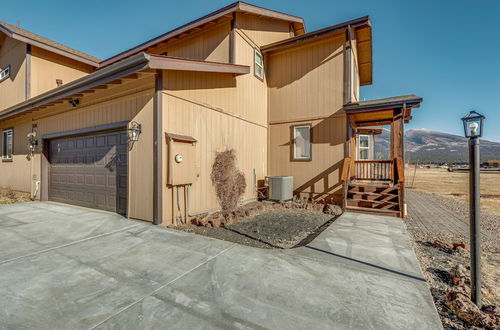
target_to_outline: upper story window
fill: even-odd
[[[369,136],[367,135],[359,135],[359,160],[368,160],[369,158],[369,148],[370,150],[369,141]]]
[[[2,132],[2,159],[5,160],[12,160],[13,148],[13,129],[7,129]]]
[[[261,53],[256,49],[254,51],[254,75],[258,78],[262,80],[264,79],[264,68],[263,57]]]
[[[0,72],[0,82],[1,82],[6,79],[10,76],[10,65],[6,67],[1,71]]]
[[[293,156],[295,160],[311,160],[311,125],[298,125],[293,127],[294,140],[293,143]]]

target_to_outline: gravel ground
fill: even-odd
[[[264,213],[254,216],[237,223],[218,228],[188,225],[177,227],[174,228],[198,234],[228,241],[260,248],[293,248],[307,244],[330,224],[334,221],[335,217],[318,211],[298,209],[273,209],[264,211]]]
[[[468,274],[469,270],[470,258],[467,234],[461,235],[442,233],[424,230],[420,227],[411,225],[412,213],[405,220],[410,237],[413,241],[414,249],[431,291],[439,314],[445,329],[470,329],[475,327],[461,320],[446,306],[444,296],[446,292],[454,287],[452,280],[453,267],[460,264],[466,267],[465,283],[466,288],[470,287]],[[482,246],[483,306],[489,305],[500,306],[500,294],[498,288],[500,281],[500,255],[498,249],[498,239],[499,217],[483,212],[481,216],[482,229],[487,233],[482,239]],[[445,206],[449,211],[461,217],[468,217],[468,206],[461,202],[453,199],[437,195],[420,192],[413,192],[419,194],[425,194],[432,197],[433,201]],[[465,243],[467,249],[452,250],[453,243]],[[436,240],[440,242],[442,246],[438,248],[432,245]]]

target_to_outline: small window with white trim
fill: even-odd
[[[261,53],[256,49],[254,49],[254,73],[256,77],[262,80],[264,79],[264,68],[263,57]]]
[[[370,150],[369,143],[369,136],[367,135],[359,135],[359,160],[368,160],[369,158],[369,148]]]
[[[294,136],[293,145],[293,156],[295,160],[311,160],[311,125],[307,125],[301,125],[293,126],[293,138]]]
[[[4,68],[4,69],[0,71],[0,82],[4,81],[6,79],[10,76],[10,65],[8,65],[8,66]]]
[[[5,160],[12,160],[13,148],[13,129],[7,129],[2,132],[2,159]]]

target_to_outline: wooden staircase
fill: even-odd
[[[396,216],[401,216],[401,208],[399,202],[399,185],[385,184],[372,184],[349,182],[347,188],[347,192],[345,202],[346,211],[361,212],[375,213]]]
[[[403,208],[404,198],[404,170],[401,158],[387,161],[353,161],[352,159],[346,158],[344,162],[341,178],[344,186],[344,208],[346,211],[387,215],[402,217],[404,216]]]

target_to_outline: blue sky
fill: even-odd
[[[248,1],[257,5],[303,17],[308,31],[317,29],[369,14],[373,25],[374,84],[361,89],[361,98],[372,99],[407,94],[416,94],[425,98],[422,107],[413,112],[414,118],[407,128],[424,128],[458,134],[462,134],[460,118],[470,110],[475,109],[486,116],[485,139],[500,141],[500,105],[496,102],[500,97],[500,0],[444,0],[390,1],[363,0],[353,1],[304,1],[282,0],[264,1]],[[3,0],[0,19],[15,25],[18,20],[23,28],[101,58],[106,58],[233,2],[218,0],[161,1],[127,0],[90,0],[84,1],[50,0]]]

